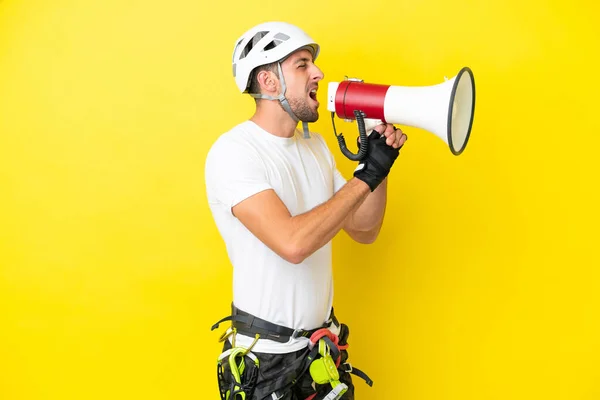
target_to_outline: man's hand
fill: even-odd
[[[366,156],[359,164],[354,173],[355,178],[365,181],[373,192],[377,187],[387,176],[392,166],[399,154],[399,150],[407,139],[406,135],[400,130],[396,128],[391,124],[381,125],[375,127],[368,138],[368,147]]]
[[[373,130],[377,131],[381,135],[386,137],[386,144],[395,148],[400,148],[404,144],[407,139],[407,137],[401,129],[397,128],[392,124],[383,124],[383,123],[374,127]],[[358,140],[360,146],[360,136]]]

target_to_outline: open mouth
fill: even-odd
[[[317,89],[314,89],[310,91],[309,94],[310,97],[313,101],[318,102],[317,99]]]

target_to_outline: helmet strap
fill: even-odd
[[[284,109],[291,117],[295,122],[299,122],[299,120],[292,110],[290,105],[288,101],[285,96],[286,89],[287,89],[280,62],[277,63],[278,71],[281,83],[281,93],[279,96],[275,97],[262,94],[248,93],[251,97],[259,99],[272,100],[278,100],[281,104]],[[308,139],[310,136],[308,128],[308,123],[303,121],[303,130],[304,138]]]

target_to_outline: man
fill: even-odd
[[[259,358],[258,377],[244,389],[241,384],[232,390],[251,392],[254,399],[305,399],[315,395],[324,396],[332,389],[332,384],[317,384],[307,369],[306,359],[312,345],[309,337],[321,328],[327,327],[342,349],[348,337],[348,327],[340,323],[332,313],[333,295],[331,240],[341,229],[359,243],[372,243],[378,235],[385,211],[387,186],[386,177],[407,137],[392,125],[380,124],[369,137],[367,157],[357,167],[351,180],[346,181],[337,169],[334,158],[321,136],[308,130],[307,124],[318,120],[317,92],[324,73],[315,64],[320,46],[298,27],[282,22],[267,22],[254,27],[242,35],[236,43],[233,55],[233,72],[239,91],[255,97],[256,109],[253,116],[220,136],[208,152],[205,168],[208,202],[218,229],[224,240],[233,268],[233,314],[219,322],[231,319],[234,331],[224,343],[223,356],[234,346],[247,348]],[[339,380],[348,386],[344,399],[353,399],[353,387],[346,362],[347,352],[342,350]],[[226,378],[220,377],[221,395],[229,383]],[[296,130],[298,122],[303,123],[303,132]],[[244,363],[249,369],[250,359]]]

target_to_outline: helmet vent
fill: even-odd
[[[239,47],[243,41],[241,38],[235,46],[232,56],[232,62],[235,62],[235,56]]]
[[[272,41],[264,47],[263,51],[267,50],[267,51],[272,49],[274,48],[282,42],[281,40],[274,40]]]
[[[280,32],[274,36],[274,40],[272,41],[264,47],[263,51],[267,50],[267,51],[272,49],[276,47],[284,41],[288,40],[290,37],[287,35]]]
[[[264,36],[268,34],[268,32],[266,31],[260,31],[255,34],[248,42],[242,51],[241,55],[240,55],[239,59],[241,59],[245,58],[252,49]]]
[[[280,32],[281,33],[277,33],[274,37],[276,39],[278,39],[282,41],[288,40],[290,38],[289,36],[285,34]]]

